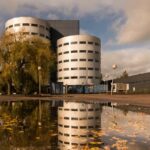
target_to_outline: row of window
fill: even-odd
[[[99,128],[99,125],[93,126],[72,126],[66,125],[58,124],[59,127],[69,128],[76,129],[90,129]]]
[[[72,44],[70,45],[77,44],[86,44],[93,45],[100,46],[100,44],[96,42],[86,41],[74,41],[70,42],[71,43],[67,42],[62,44],[59,44],[58,47],[66,46]]]
[[[78,77],[79,76],[72,76],[70,77],[68,76],[63,78],[61,77],[57,78],[60,80],[67,79],[78,79]],[[86,79],[86,77],[86,76],[80,76],[79,78],[82,79]],[[88,76],[87,78],[89,79],[93,79],[95,78],[92,76]],[[96,80],[97,79],[99,79],[99,77],[95,77]]]
[[[70,50],[71,53],[79,53],[77,52],[82,53],[92,53],[99,54],[99,51],[89,50],[78,50],[80,51],[76,50],[72,50],[71,52]],[[58,53],[58,55],[67,54],[69,54],[69,52],[70,51],[65,51],[66,52],[61,53],[63,52]]]
[[[18,27],[23,26],[27,26],[38,27],[42,29],[47,29],[45,30],[49,31],[49,28],[44,26],[45,25],[40,25],[33,23],[21,23],[23,24],[18,23],[17,24],[11,25],[10,24],[7,28],[6,26],[6,30],[9,28]]]
[[[50,37],[41,33],[31,32],[32,33],[28,32],[23,32],[24,35],[29,35],[38,36],[36,35],[47,38],[48,40]]]
[[[60,140],[59,139],[59,143],[61,144],[65,143],[64,144],[70,145],[70,144],[74,146],[78,146],[79,144],[80,143],[76,143],[64,142]],[[86,143],[81,143],[80,146],[86,146],[88,144]]]
[[[99,71],[99,68],[94,68],[96,69],[92,68],[80,67],[79,68],[77,67],[72,67],[74,68],[69,68],[71,69],[67,68],[57,70],[60,72],[63,71],[76,70],[94,70]]]
[[[80,118],[74,117],[59,117],[59,119],[70,120],[92,120],[96,119],[96,120],[100,118],[98,117],[86,117],[88,118],[84,117]]]
[[[99,111],[101,109],[97,108],[94,109],[94,108],[87,109],[89,108],[85,109],[74,109],[64,108],[64,110],[61,106],[59,109],[59,110],[70,111]]]
[[[96,61],[94,62],[99,62],[99,60],[95,59],[96,60],[92,59],[86,59],[82,58],[81,60],[80,58],[79,61],[87,61],[91,62]],[[62,61],[63,60],[57,62],[60,63],[58,64],[65,62],[63,63],[69,62],[69,59],[64,60]],[[78,61],[78,59],[71,59],[71,62],[75,62]]]

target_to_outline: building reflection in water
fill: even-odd
[[[92,148],[92,144],[94,144],[98,143],[99,139],[93,138],[93,132],[98,129],[100,128],[101,120],[101,108],[100,104],[94,103],[90,103],[72,102],[64,102],[64,104],[62,107],[58,107],[58,144],[60,149],[63,150],[81,149],[87,146]]]

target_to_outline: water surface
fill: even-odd
[[[91,102],[48,101],[42,101],[38,100],[36,101],[29,101],[7,102],[0,102],[0,150],[58,150],[56,149],[64,150],[68,150],[79,149],[77,150],[93,149],[102,150],[100,149],[123,150],[150,150],[150,107],[136,106],[125,104],[124,105],[117,103],[102,103],[90,101]]]

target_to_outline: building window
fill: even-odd
[[[32,32],[31,31],[31,35],[38,35],[38,33]]]
[[[72,44],[77,44],[77,41],[73,41],[73,42],[70,43]]]
[[[78,143],[71,143],[71,145],[76,145],[77,147]],[[73,135],[71,136],[76,137],[78,135]]]
[[[71,128],[78,129],[78,126],[71,126]]]
[[[99,43],[95,42],[95,45],[98,46],[99,46]]]
[[[15,27],[20,26],[20,24],[16,24],[14,25]]]
[[[49,39],[49,36],[46,36],[47,39]]]
[[[86,59],[80,59],[80,61],[86,61]]]
[[[70,110],[66,108],[63,110],[68,111]]]
[[[95,119],[92,117],[88,117],[89,120]]]
[[[100,119],[98,118],[100,117],[95,117],[96,120]]]
[[[63,44],[64,46],[69,45],[69,43],[65,43]]]
[[[99,62],[100,61],[95,59],[95,62]]]
[[[93,59],[88,59],[88,61],[93,62]]]
[[[60,80],[62,80],[62,77],[59,77],[61,78],[57,78]]]
[[[64,62],[69,62],[69,60],[64,60]]]
[[[61,70],[63,69],[59,69],[59,72],[63,71]]]
[[[79,60],[77,59],[71,59],[72,62],[77,61]]]
[[[63,135],[63,133],[59,132],[59,135]]]
[[[78,135],[70,135],[73,137],[78,137]],[[76,143],[71,143],[77,145],[79,144]]]
[[[62,110],[62,108],[59,108],[59,110]]]
[[[69,128],[69,125],[64,125],[64,128]]]
[[[95,79],[99,79],[99,77],[95,77]]]
[[[14,25],[10,25],[9,28],[12,28],[13,26]]]
[[[99,54],[99,51],[95,51],[95,54]]]
[[[82,110],[82,112],[87,110],[85,109],[80,109],[81,112]]]
[[[64,71],[68,71],[70,69],[68,68],[64,68]]]
[[[86,53],[86,50],[81,50],[78,52],[82,53]]]
[[[29,35],[29,32],[23,32],[23,35]]]
[[[70,135],[65,133],[64,136],[68,136]]]
[[[86,41],[80,41],[80,44],[86,44]]]
[[[88,126],[89,129],[93,129],[95,127],[91,126]]]
[[[78,120],[78,118],[72,117],[71,120]]]
[[[61,44],[59,45],[58,46],[58,47],[62,47],[62,44]]]
[[[80,79],[86,79],[86,76],[80,76]]]
[[[88,70],[93,70],[93,68],[88,68]]]
[[[87,118],[83,117],[85,118],[80,118],[80,120],[87,120]]]
[[[86,137],[86,135],[80,135],[80,137]],[[81,145],[81,144],[80,143],[80,145]],[[83,145],[83,144],[82,143],[82,145]]]
[[[29,26],[29,23],[23,23],[23,26]]]
[[[70,51],[65,51],[64,54],[68,54],[69,52]]]
[[[69,120],[69,117],[64,117],[65,120]]]
[[[93,111],[93,109],[88,109],[88,111]]]
[[[71,68],[71,70],[77,70],[79,68]]]
[[[88,76],[88,79],[93,79],[93,77],[92,76]]]
[[[62,124],[58,124],[59,127],[63,127],[63,125]]]
[[[78,111],[78,109],[71,109],[71,111]]]
[[[69,79],[69,77],[64,77],[64,79]]]
[[[59,140],[60,143],[63,143],[63,141]]]
[[[71,79],[77,79],[79,77],[75,76],[72,76]]]
[[[68,142],[64,142],[64,144],[71,144]]]
[[[88,53],[93,53],[93,51],[92,50],[88,50]]]
[[[38,26],[42,29],[46,28],[42,25]]]
[[[61,52],[59,53],[58,54],[58,55],[62,55],[62,52]]]
[[[63,62],[61,61],[58,62],[59,64]]]
[[[41,37],[44,37],[44,34],[40,34]]]
[[[93,43],[94,42],[90,42],[89,40],[88,44],[92,45]]]
[[[80,126],[80,129],[86,129],[86,126]]]
[[[77,53],[79,51],[75,50],[72,50],[71,53]]]
[[[86,67],[81,67],[78,69],[82,70],[86,70]]]
[[[96,71],[99,71],[99,68],[95,68]]]
[[[31,24],[31,26],[36,27],[38,27],[38,24]]]

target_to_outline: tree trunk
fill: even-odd
[[[10,84],[8,81],[7,86],[8,90],[7,88],[7,94],[10,95],[11,93],[10,89],[11,90]]]

